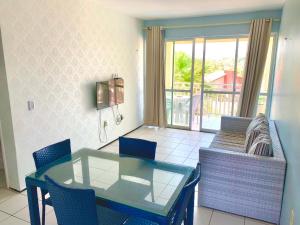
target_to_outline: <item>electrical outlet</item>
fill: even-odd
[[[105,119],[103,126],[106,127],[108,126],[108,123]]]
[[[29,101],[31,100],[27,101],[27,106],[29,111],[35,110],[34,109],[34,101]]]
[[[294,214],[294,209],[291,209],[290,214],[290,225],[294,225],[294,219],[295,221]]]

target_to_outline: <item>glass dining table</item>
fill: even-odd
[[[26,177],[26,183],[31,225],[40,225],[40,216],[38,202],[37,188],[47,189],[44,177],[46,174],[57,182],[67,187],[76,188],[92,189],[95,190],[97,204],[125,213],[131,216],[141,217],[163,225],[171,224],[172,216],[176,209],[174,206],[184,186],[192,176],[194,168],[152,160],[142,159],[90,149],[82,149],[72,154],[63,157],[31,174]],[[193,225],[194,201],[194,193],[188,204],[186,225]]]

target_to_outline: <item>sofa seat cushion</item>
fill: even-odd
[[[245,152],[245,141],[246,137],[245,134],[241,133],[231,132],[219,131],[214,138],[210,146],[210,148],[224,149],[226,150],[238,152]]]

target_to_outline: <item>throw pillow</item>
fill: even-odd
[[[260,134],[254,141],[250,148],[249,149],[248,153],[251,154],[263,156],[273,156],[272,143],[270,136],[265,134]]]
[[[256,126],[256,127],[246,134],[245,145],[246,152],[248,152],[255,139],[261,134],[265,134],[268,135],[269,133],[269,125],[267,123],[261,122],[261,123]]]

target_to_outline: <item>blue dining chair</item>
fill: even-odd
[[[67,140],[50,145],[39,150],[33,153],[33,156],[35,164],[37,170],[45,166],[46,166],[56,160],[71,153],[71,148],[70,139],[65,139]],[[52,204],[51,199],[46,197],[48,193],[48,191],[44,189],[41,189],[42,205],[42,225],[45,225],[45,211],[46,205],[52,206]]]
[[[200,168],[200,163],[198,163],[193,175],[192,181],[185,185],[174,207],[173,208],[173,212],[170,225],[181,225],[184,220],[184,224],[186,224],[187,216],[187,211],[188,205],[190,200],[194,201],[194,199],[190,199],[193,195],[195,187],[198,183],[200,180],[201,173]],[[125,225],[158,225],[157,223],[144,219],[137,217],[129,217],[124,224]]]
[[[51,197],[58,225],[119,225],[123,224],[127,217],[114,211],[107,208],[96,205],[95,191],[91,189],[82,189],[68,188],[60,185],[47,176],[45,176],[46,183]]]
[[[135,157],[151,159],[154,160],[155,158],[156,149],[157,143],[155,142],[145,140],[141,139],[122,137],[119,137],[119,155],[124,154]]]

